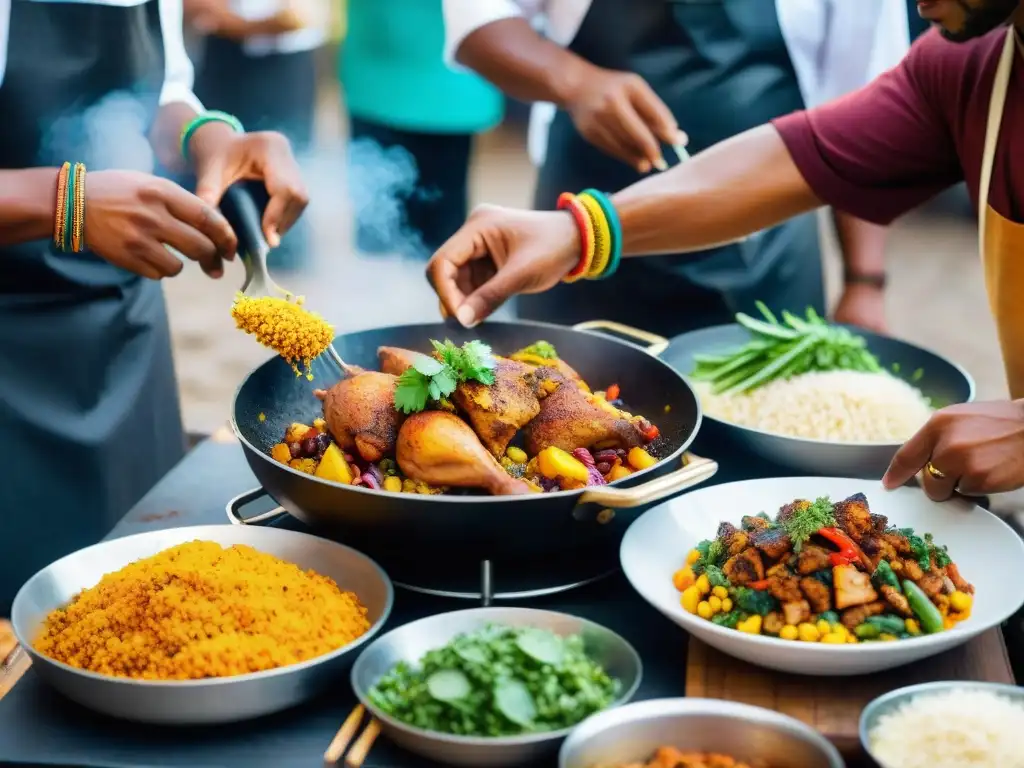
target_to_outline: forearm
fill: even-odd
[[[21,170],[0,170],[0,246],[5,246],[45,239],[52,237],[56,200],[58,168],[33,168]]]
[[[845,276],[873,278],[883,276],[885,272],[885,247],[887,227],[871,223],[838,210],[833,210],[833,217],[843,260]]]
[[[543,101],[564,105],[569,95],[594,67],[579,56],[544,38],[524,18],[507,18],[487,24],[468,35],[458,48],[456,58],[458,62],[478,73],[509,96],[524,101]]]
[[[624,256],[635,256],[696,251],[738,240],[760,230],[819,207],[821,203],[800,173],[775,127],[765,125],[748,131],[714,146],[666,172],[649,177],[617,193],[612,199],[622,223]]]
[[[198,115],[192,106],[183,102],[173,102],[160,106],[150,134],[150,142],[161,165],[172,171],[181,172],[188,170],[181,152],[180,143],[183,128]]]

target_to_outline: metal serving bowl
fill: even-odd
[[[621,692],[613,707],[626,702],[634,695],[642,676],[641,660],[634,648],[621,636],[594,622],[559,612],[522,608],[497,607],[464,610],[441,614],[410,623],[391,631],[370,644],[360,655],[352,669],[352,684],[357,697],[380,721],[383,733],[405,749],[446,764],[483,768],[520,765],[552,752],[571,729],[509,737],[472,737],[451,735],[410,726],[383,713],[371,701],[367,692],[400,661],[415,665],[428,651],[442,647],[458,635],[477,631],[489,625],[544,628],[562,636],[582,634],[587,654],[621,683]]]
[[[951,691],[986,691],[1011,700],[1024,706],[1024,688],[1012,685],[969,681],[938,681],[900,688],[878,697],[871,701],[862,712],[859,722],[859,735],[862,746],[872,760],[881,765],[872,751],[869,738],[871,732],[882,717],[893,712],[900,707],[918,696],[926,696],[944,693]]]
[[[572,732],[562,746],[559,757],[559,768],[590,768],[648,761],[659,747],[672,746],[685,750],[723,753],[754,764],[808,768],[844,768],[844,763],[837,749],[816,731],[795,719],[766,709],[728,701],[696,698],[677,698],[643,701],[600,713],[587,719]]]
[[[354,549],[307,534],[272,528],[253,528],[222,525],[172,528],[105,541],[61,558],[33,576],[19,591],[13,603],[12,622],[17,638],[33,659],[33,669],[46,682],[73,701],[98,712],[127,720],[166,725],[206,725],[242,721],[288,708],[314,696],[339,677],[352,658],[351,652],[375,636],[391,613],[394,591],[390,580],[375,562]],[[341,589],[354,592],[366,607],[371,625],[367,633],[348,645],[308,661],[271,670],[228,677],[181,681],[146,681],[114,677],[77,669],[37,653],[31,646],[48,613],[69,603],[78,592],[96,584],[105,574],[179,544],[196,540],[212,541],[225,546],[242,544],[334,579]]]

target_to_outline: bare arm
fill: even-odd
[[[833,216],[841,249],[844,266],[848,275],[875,277],[884,276],[885,264],[884,252],[888,228],[865,221],[840,211],[834,211]]]
[[[799,171],[779,134],[773,126],[767,125],[746,131],[711,148],[667,172],[649,177],[617,193],[612,199],[622,222],[624,256],[637,256],[702,250],[734,241],[822,205]]]
[[[596,68],[577,55],[544,38],[523,18],[508,18],[489,23],[473,31],[459,44],[455,60],[484,77],[506,94],[522,101],[544,101],[564,106],[570,94]]]
[[[5,246],[45,239],[52,237],[58,168],[35,168],[22,170],[0,170],[0,246]]]

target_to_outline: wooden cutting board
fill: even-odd
[[[9,657],[15,659],[12,655],[17,643],[10,621],[0,619],[0,699],[10,690],[11,690],[28,668],[30,664],[30,660],[27,654],[20,654],[10,666],[5,664]]]
[[[807,677],[762,669],[720,653],[695,638],[689,639],[686,688],[686,696],[723,699],[764,707],[796,718],[815,728],[835,744],[851,767],[868,764],[858,737],[858,721],[863,708],[875,697],[904,686],[940,680],[969,680],[1013,684],[1014,679],[1001,630],[993,629],[976,638],[969,643],[939,656],[898,669],[861,677]]]

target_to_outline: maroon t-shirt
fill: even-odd
[[[968,43],[949,43],[934,30],[923,35],[900,64],[860,90],[815,109],[788,115],[773,121],[800,171],[820,199],[831,206],[883,225],[950,186],[965,179],[976,207],[986,124],[994,77],[1007,32],[1003,27]],[[989,194],[989,204],[1004,217],[1024,223],[1024,91],[1024,61],[1018,53],[1011,76]],[[1019,140],[1016,154],[1011,152],[1014,135]]]

